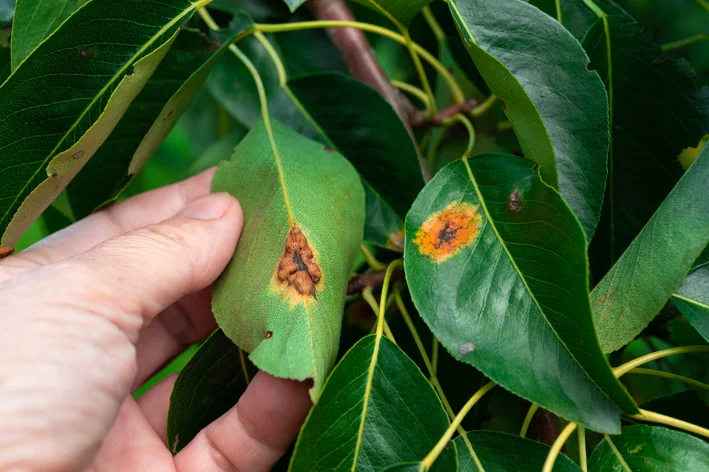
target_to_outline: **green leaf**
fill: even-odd
[[[374,190],[366,181],[362,181],[365,192],[366,202],[366,214],[364,236],[364,240],[373,244],[400,252],[403,252],[404,237],[404,222],[378,194]]]
[[[282,173],[274,158],[264,126],[259,124],[251,130],[237,148],[232,160],[220,165],[214,179],[212,190],[228,192],[240,201],[245,217],[244,229],[233,259],[214,287],[213,307],[218,324],[234,342],[248,352],[252,361],[258,368],[276,376],[301,380],[312,378],[314,382],[310,397],[316,401],[336,357],[347,283],[363,236],[365,197],[359,178],[347,160],[274,122],[275,140],[281,155]],[[282,192],[281,179],[285,180],[286,197]]]
[[[356,2],[369,7],[380,13],[401,26],[408,27],[411,22],[414,18],[425,6],[429,4],[433,0],[355,0]]]
[[[167,421],[167,437],[169,450],[175,454],[187,445],[199,432],[234,406],[257,371],[240,350],[221,330],[217,330],[206,340],[178,376],[171,395]]]
[[[313,407],[299,436],[290,468],[292,472],[346,471],[377,472],[396,463],[422,460],[436,444],[450,424],[449,420],[436,393],[418,368],[395,344],[386,338],[371,335],[363,338],[342,358],[328,379],[319,402]],[[447,449],[439,459],[442,464],[455,464],[455,449]]]
[[[675,294],[673,294],[672,300],[675,305],[705,340],[709,341],[709,263],[705,263],[697,266],[690,271]]]
[[[489,431],[473,431],[467,433],[467,437],[472,445],[486,472],[504,472],[541,471],[550,449],[548,445],[514,435]],[[457,437],[455,441],[457,447],[459,468],[459,472],[479,472],[464,442],[462,437]],[[580,472],[581,470],[573,461],[564,455],[560,455],[557,459],[554,469],[555,472]]]
[[[180,28],[203,3],[178,0],[167,3],[156,0],[136,2],[125,0],[93,0],[74,14],[35,50],[0,88],[0,115],[5,117],[0,123],[0,179],[4,183],[0,195],[0,252],[8,252],[31,224],[72,179],[111,133],[131,102],[139,93],[169,49]],[[105,27],[107,20],[111,22],[112,28]]]
[[[306,0],[284,0],[284,1],[289,8],[291,12],[295,12],[298,8],[306,2]]]
[[[469,53],[494,94],[503,101],[506,113],[513,125],[526,157],[538,163],[544,181],[558,189],[580,221],[589,241],[593,235],[600,216],[607,173],[606,165],[609,146],[608,99],[598,74],[587,70],[589,59],[577,41],[558,23],[534,7],[520,0],[471,0],[466,2],[448,1]]]
[[[228,28],[208,38],[198,30],[182,30],[158,68],[128,109],[117,127],[82,171],[71,183],[68,189],[73,210],[78,218],[84,217],[97,209],[115,201],[152,155],[199,92],[209,72],[219,58],[227,51],[230,44],[247,34],[253,23],[245,15],[238,15]]]
[[[406,219],[405,272],[414,303],[421,315],[439,340],[454,357],[479,369],[488,377],[518,395],[566,418],[595,430],[619,432],[619,405],[625,411],[636,411],[636,406],[614,376],[596,341],[588,294],[588,269],[583,230],[558,192],[542,181],[533,162],[505,154],[488,154],[450,164],[439,172],[419,195]]]
[[[72,14],[77,6],[77,0],[19,0],[16,5],[12,33],[12,70],[16,69],[20,64],[38,45],[42,41],[58,28],[60,24]]]
[[[611,439],[632,472],[699,471],[705,470],[709,461],[709,444],[702,440],[684,433],[657,426],[634,425],[623,428],[621,436],[613,436]],[[589,472],[621,471],[625,469],[616,456],[607,440],[603,440],[594,451],[589,460]]]
[[[701,399],[699,391],[695,390],[687,390],[678,393],[667,395],[645,402],[640,405],[642,409],[665,415],[705,428],[709,428],[709,410],[706,403]]]
[[[586,0],[565,0],[561,1],[551,0],[531,0],[529,3],[536,6],[549,15],[558,20],[567,28],[578,41],[582,41],[589,29],[598,18],[595,12],[586,4]],[[613,2],[604,0],[596,0],[595,2],[607,15],[628,15],[623,9]]]
[[[439,457],[438,457],[429,470],[435,472],[455,472],[459,470],[456,446],[455,441],[450,441]],[[393,465],[382,470],[381,472],[420,472],[424,470],[420,461],[410,461]],[[466,447],[464,443],[462,447]]]
[[[638,236],[592,292],[592,303],[595,323],[602,349],[606,352],[612,352],[627,344],[648,325],[680,285],[694,262],[709,242],[709,194],[706,189],[709,178],[709,146],[707,146],[672,191]]]
[[[198,158],[194,162],[188,171],[188,175],[195,175],[212,167],[217,165],[224,160],[224,156],[232,155],[236,147],[247,134],[248,129],[237,127],[228,134],[214,143]]]
[[[13,18],[16,3],[15,0],[0,0],[0,26],[11,22]]]
[[[709,88],[697,88],[694,78],[696,74],[685,60],[674,61],[666,57],[647,31],[629,16],[607,16],[607,32],[603,19],[599,19],[586,35],[583,44],[591,59],[591,68],[598,71],[612,97],[612,146],[609,160],[610,170],[604,212],[592,250],[592,260],[603,263],[601,275],[620,257],[670,192],[683,172],[677,158],[684,148],[694,147],[709,130]]]

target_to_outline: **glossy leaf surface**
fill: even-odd
[[[672,300],[675,305],[702,336],[709,342],[709,263],[705,263],[697,266],[690,271],[675,294],[673,294]]]
[[[709,243],[709,188],[709,147],[705,147],[700,155],[630,246],[592,292],[594,319],[603,352],[613,352],[633,340],[657,314],[680,285],[694,262]]]
[[[59,27],[62,22],[71,15],[77,6],[77,0],[20,0],[16,3],[12,34],[12,70],[16,69],[23,60],[34,50],[37,45]]]
[[[317,400],[328,372],[333,366],[337,350],[347,283],[362,239],[365,203],[359,176],[346,159],[274,122],[275,139],[280,153],[284,175],[280,176],[263,124],[255,126],[239,145],[231,160],[220,165],[213,181],[213,192],[227,191],[240,201],[245,217],[244,228],[233,259],[214,287],[213,307],[218,323],[230,339],[249,353],[252,361],[258,368],[278,377],[302,380],[310,378],[315,382],[310,397]],[[280,178],[285,180],[288,200],[283,195]],[[292,211],[293,223],[289,219],[288,202]]]
[[[347,471],[378,472],[387,467],[401,462],[420,461],[430,452],[449,425],[449,420],[435,392],[416,365],[392,341],[382,337],[378,343],[376,335],[370,335],[360,340],[340,361],[328,379],[319,402],[311,411],[299,436],[290,469],[293,472]],[[449,448],[440,458],[442,464],[455,464],[455,450]]]
[[[367,6],[381,13],[389,18],[392,18],[404,26],[408,26],[416,15],[427,5],[433,0],[354,0],[359,3]]]
[[[612,373],[597,343],[589,303],[584,232],[559,194],[541,181],[533,162],[504,154],[491,154],[452,163],[440,171],[420,194],[406,220],[405,270],[413,300],[419,312],[442,344],[455,358],[473,365],[503,387],[560,415],[596,430],[617,432],[619,428],[619,406],[628,412],[637,408]]]
[[[611,173],[609,177],[604,214],[592,252],[594,259],[603,263],[605,271],[617,260],[645,225],[681,176],[682,170],[677,158],[684,148],[695,146],[709,130],[709,88],[699,89],[695,83],[695,73],[686,61],[668,59],[644,28],[629,16],[607,16],[607,35],[604,20],[598,19],[584,39],[583,45],[591,58],[591,68],[598,71],[612,97],[612,147],[609,162]]]
[[[489,431],[474,431],[466,434],[486,472],[502,472],[541,471],[550,449],[548,445],[514,435]],[[461,436],[455,439],[458,455],[459,472],[479,472]],[[581,470],[573,461],[564,455],[560,455],[555,463],[554,472],[580,472]]]
[[[185,447],[199,432],[234,406],[257,371],[247,359],[244,353],[242,358],[238,348],[221,330],[217,330],[206,340],[180,373],[175,383],[170,399],[170,405],[167,421],[167,437],[169,450],[175,454]]]
[[[166,3],[155,0],[136,3],[125,0],[93,0],[70,18],[28,58],[0,88],[0,114],[6,117],[0,123],[0,138],[4,143],[0,151],[0,178],[3,184],[0,194],[0,251],[7,252],[13,247],[21,235],[71,180],[111,133],[130,103],[138,94],[162,60],[182,24],[190,18],[200,4],[182,0]],[[105,28],[106,21],[111,21],[112,28]],[[37,76],[37,70],[46,71]]]
[[[608,99],[598,74],[587,70],[589,59],[577,41],[557,22],[536,8],[520,0],[449,1],[453,16],[470,54],[493,93],[503,101],[506,113],[514,128],[526,157],[538,163],[545,182],[559,190],[580,221],[589,240],[593,235],[600,216],[607,173],[608,137]]]
[[[658,426],[635,425],[623,428],[622,435],[610,437],[632,472],[700,471],[705,470],[709,461],[709,444],[702,440],[685,433],[672,430]],[[589,459],[589,472],[604,472],[612,470],[624,470],[621,464],[607,441],[603,440],[595,450]]]
[[[200,90],[209,72],[219,58],[228,51],[228,46],[245,34],[252,25],[248,18],[240,15],[236,17],[228,29],[208,37],[199,31],[188,29],[181,31],[162,62],[140,93],[131,104],[117,127],[82,171],[69,185],[68,190],[74,215],[80,218],[113,201],[119,196],[156,150]]]

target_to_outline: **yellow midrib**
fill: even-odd
[[[354,457],[351,472],[355,472],[357,464],[359,451],[361,448],[367,411],[368,407],[368,403],[370,398],[374,372],[378,358],[379,349],[382,336],[379,332],[376,336],[373,353],[368,372],[368,375],[363,398],[363,407],[357,436],[357,440],[354,451]]]
[[[106,84],[93,98],[90,103],[62,137],[57,144],[48,155],[44,158],[42,163],[23,186],[0,220],[5,220],[29,185],[45,167],[61,146],[65,140],[76,128],[92,108],[118,78],[151,46],[173,26],[185,16],[194,10],[210,3],[213,0],[200,0],[186,9],[164,26],[143,45],[111,78]]]

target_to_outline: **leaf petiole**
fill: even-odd
[[[576,429],[578,425],[575,423],[571,422],[564,428],[552,446],[548,454],[543,467],[542,472],[552,472],[557,458],[561,450],[571,435]]]

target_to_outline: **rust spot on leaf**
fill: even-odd
[[[11,255],[14,253],[14,248],[0,248],[0,259],[2,259]]]
[[[386,243],[386,246],[391,249],[401,252],[403,252],[404,248],[404,244],[405,238],[404,230],[403,229],[398,232],[390,234],[388,239]]]
[[[482,217],[478,211],[479,206],[464,202],[452,202],[444,210],[434,213],[425,221],[417,232],[413,242],[417,245],[421,254],[430,258],[437,263],[441,263],[459,253],[462,249],[471,245],[478,238],[482,225]]]
[[[522,208],[523,204],[520,193],[518,189],[514,189],[508,197],[508,208],[510,212],[515,213],[519,212]]]
[[[335,151],[331,148],[327,146],[324,146],[324,150],[327,152],[331,153]]]
[[[310,297],[317,299],[317,285],[322,279],[322,272],[316,260],[315,254],[304,234],[297,226],[293,226],[288,234],[282,258],[279,262],[276,275],[279,282],[288,288],[292,294],[306,299]]]
[[[80,151],[82,150],[79,151],[73,154],[73,159],[77,160],[81,159],[84,155],[84,151]]]
[[[273,336],[273,332],[271,331],[266,331],[265,335],[265,339],[269,339]]]

